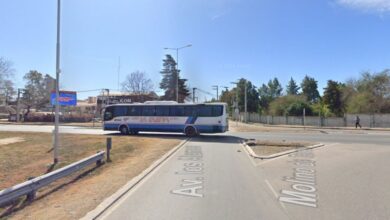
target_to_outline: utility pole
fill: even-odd
[[[179,50],[180,49],[176,48],[176,73],[177,71],[176,78],[176,102],[179,103]]]
[[[193,103],[195,103],[195,92],[197,88],[196,89],[194,86],[192,95]]]
[[[54,158],[53,162],[54,164],[58,163],[58,154],[59,134],[59,94],[60,96],[59,89],[59,84],[60,64],[60,24],[61,0],[57,0],[57,33],[56,54],[56,80],[55,85],[56,93],[55,114],[55,124],[54,135],[53,154]]]
[[[247,82],[245,79],[245,93],[244,97],[245,105],[245,120],[244,120],[246,124],[247,122]]]
[[[217,85],[213,85],[212,87],[215,91],[216,89],[216,100],[219,101],[219,90],[218,92],[219,86]]]
[[[238,126],[238,122],[240,119],[239,109],[238,100],[238,82],[232,82],[230,83],[236,85],[236,101],[233,103],[234,107],[234,114],[235,114],[237,118],[236,119],[236,126]]]
[[[109,105],[110,104],[109,100],[110,102],[109,97],[109,89],[105,89],[107,93],[107,96],[106,105]]]
[[[21,89],[18,89],[17,100],[16,115],[16,122],[19,122],[20,121],[20,117],[19,113],[20,109],[20,97]]]

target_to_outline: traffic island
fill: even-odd
[[[299,142],[277,141],[264,141],[252,139],[246,139],[243,143],[249,155],[255,158],[260,159],[270,159],[282,156],[293,153],[298,151],[316,148],[324,145],[319,143],[303,142]]]

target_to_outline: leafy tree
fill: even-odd
[[[273,99],[274,99],[281,96],[282,94],[283,89],[282,86],[276,77],[274,79],[269,81],[268,84],[270,95]]]
[[[50,103],[50,93],[54,88],[54,78],[47,74],[45,75],[35,70],[30,70],[24,77],[25,82],[26,80],[25,88],[24,88],[21,100],[27,107],[27,111],[26,115],[29,113],[31,108],[35,108],[37,110],[42,108],[46,106]]]
[[[259,95],[255,87],[251,82],[243,78],[241,78],[238,83],[237,85],[238,99],[238,106],[240,111],[243,112],[245,109],[245,83],[247,87],[247,111],[250,112],[258,112],[259,108]]]
[[[312,103],[314,103],[318,101],[320,97],[318,90],[318,88],[317,81],[313,78],[306,75],[303,80],[301,84],[302,92],[302,94],[306,96],[308,101]]]
[[[179,93],[179,102],[184,102],[185,98],[189,96],[190,94],[188,89],[185,83],[188,80],[184,79],[181,79],[179,73],[181,71],[176,68],[176,62],[171,55],[167,54],[165,59],[163,61],[163,69],[159,72],[161,73],[163,77],[161,82],[160,83],[160,88],[164,90],[165,90],[164,96],[162,98],[165,100],[172,100],[176,101],[176,80],[178,80]]]
[[[152,92],[153,88],[152,80],[147,78],[145,72],[136,71],[126,76],[126,78],[122,83],[122,90],[126,92],[130,92],[136,94],[143,94]]]
[[[179,88],[179,102],[184,102],[185,99],[190,96],[191,93],[190,92],[186,84],[187,79],[183,79],[179,78],[178,84]]]
[[[289,81],[287,86],[286,87],[286,91],[287,95],[298,95],[298,92],[300,88],[296,83],[294,79],[291,77],[290,81]]]
[[[341,89],[343,86],[343,84],[337,82],[332,80],[328,80],[327,85],[328,86],[324,88],[323,102],[328,106],[332,113],[333,113],[337,116],[342,116],[344,111],[344,106],[342,102],[342,93]]]
[[[262,113],[266,113],[268,111],[269,105],[273,99],[271,93],[270,95],[270,90],[268,86],[264,84],[262,84],[258,91],[260,98],[260,112]]]
[[[349,80],[347,87],[350,92],[350,96],[347,103],[347,111],[350,113],[390,113],[390,70],[387,69],[377,73],[364,72],[358,80]]]
[[[262,84],[258,91],[260,98],[260,112],[263,113],[267,112],[269,108],[269,104],[275,99],[278,97],[280,97],[282,93],[282,87],[277,78],[272,79],[274,80],[269,80],[268,84]]]
[[[328,117],[332,115],[332,113],[329,108],[328,105],[324,104],[324,101],[322,100],[312,105],[313,115],[319,115],[323,117]]]
[[[230,90],[226,89],[221,92],[220,101],[223,102],[227,103],[228,104],[228,108],[231,113],[233,111],[232,107],[233,109],[233,101],[235,97],[235,89]]]
[[[304,107],[306,110],[306,115],[312,115],[312,109],[309,102],[308,102],[304,96],[288,95],[287,96],[283,96],[276,99],[270,103],[269,109],[269,113],[272,115],[285,115],[302,116]]]
[[[305,109],[306,115],[312,115],[312,109],[310,105],[304,96],[287,95],[287,96],[280,97],[276,99],[270,103],[269,112],[272,115],[281,116],[281,115],[302,116],[304,107]]]
[[[304,101],[296,101],[298,102],[291,103],[287,108],[285,111],[285,114],[291,116],[302,116],[303,114],[303,110],[305,110],[305,115],[312,115],[312,111],[313,112],[311,107],[310,104]]]
[[[14,85],[11,79],[12,76],[14,71],[12,67],[12,63],[4,58],[0,56],[0,100],[4,100],[7,105],[7,101],[11,99],[15,94],[16,93],[14,87]]]
[[[379,111],[374,107],[375,103],[375,97],[374,97],[368,92],[359,92],[361,93],[356,93],[349,101],[347,108],[347,112],[350,113],[373,113]]]

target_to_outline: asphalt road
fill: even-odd
[[[390,219],[390,133],[375,131],[311,131],[287,132],[231,132],[221,135],[206,135],[192,139],[104,213],[100,219],[299,219]],[[326,143],[324,147],[299,152],[291,155],[269,160],[251,159],[238,141],[245,138],[305,141]],[[0,130],[32,131],[51,132],[52,127],[48,126],[9,127],[1,125]],[[71,127],[64,132],[75,133],[104,134],[101,130]]]
[[[389,174],[390,138],[385,133],[339,132],[328,134],[319,132],[297,133],[235,133],[231,132],[224,135],[207,135],[192,139],[143,182],[121,199],[104,214],[100,219],[344,219],[390,219],[390,178]],[[240,138],[299,140],[322,142],[326,144],[324,147],[266,161],[252,159],[238,143]]]

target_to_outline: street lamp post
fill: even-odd
[[[236,85],[236,100],[234,104],[233,102],[234,106],[234,112],[237,118],[236,119],[236,126],[238,126],[239,115],[238,100],[238,82],[232,82],[230,83]]]
[[[244,99],[245,103],[245,116],[244,120],[246,124],[247,122],[247,82],[245,79],[245,90],[244,88],[245,93],[243,94],[245,94],[244,96],[245,98],[244,97],[245,101]]]
[[[244,122],[247,123],[247,82],[244,78]],[[236,94],[237,104],[237,109],[238,107],[238,83],[240,82],[231,82],[231,84],[235,84],[237,88]]]
[[[61,0],[57,0],[57,32],[56,53],[56,73],[55,90],[56,94],[55,113],[55,123],[54,136],[53,151],[53,155],[54,159],[53,162],[55,165],[58,161],[58,153],[59,133],[59,84],[60,64],[60,22],[61,4]]]
[[[216,101],[219,101],[219,86],[217,85],[213,85],[212,87],[215,91],[216,89]]]
[[[179,102],[178,92],[179,88],[179,71],[178,73],[179,69],[179,50],[189,47],[193,46],[191,45],[193,44],[189,44],[187,45],[182,47],[176,48],[163,48],[166,50],[175,50],[176,52],[176,67],[177,71],[176,80],[176,101]]]

